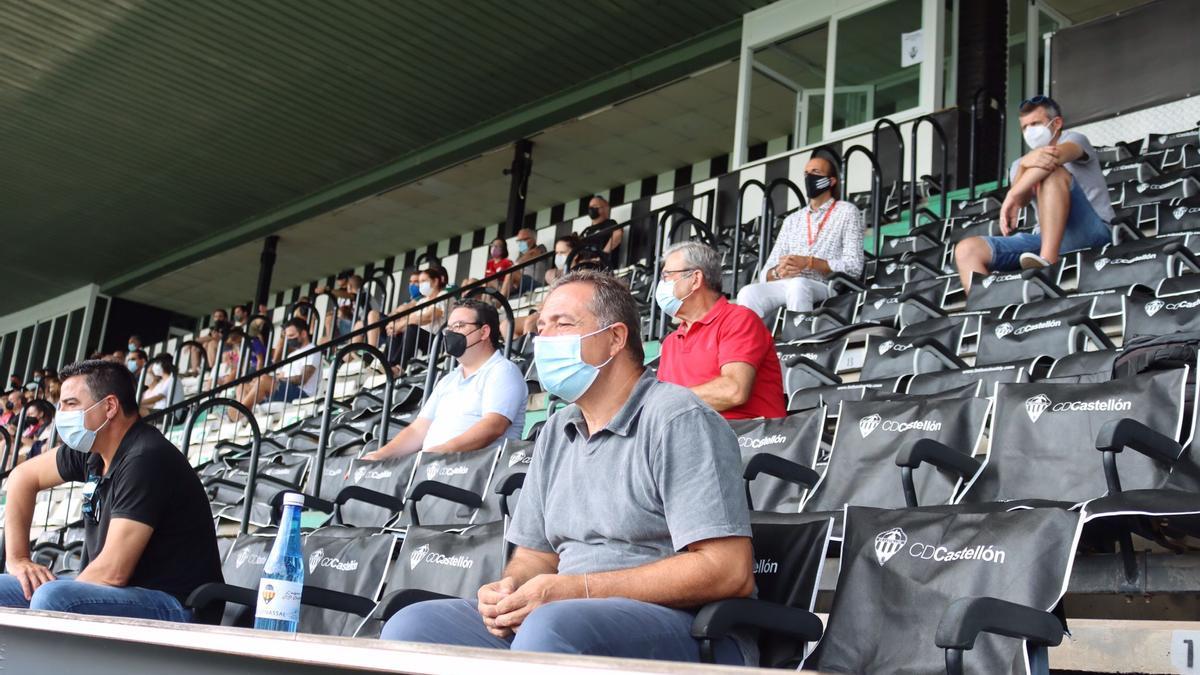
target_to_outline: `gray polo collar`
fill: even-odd
[[[630,436],[644,404],[649,391],[658,381],[654,373],[648,369],[644,369],[626,401],[613,418],[602,430],[621,436]],[[576,404],[562,412],[569,415],[563,428],[570,442],[574,442],[580,435],[587,436],[587,424],[580,409]]]

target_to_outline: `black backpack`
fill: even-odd
[[[1193,410],[1195,400],[1196,368],[1198,355],[1200,355],[1200,332],[1182,332],[1161,336],[1139,336],[1125,343],[1121,352],[1114,361],[1113,378],[1127,377],[1151,371],[1170,370],[1187,366],[1191,368],[1189,372],[1185,392],[1185,409]]]

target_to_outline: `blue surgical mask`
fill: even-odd
[[[660,280],[655,289],[655,299],[660,308],[669,316],[675,317],[683,302],[694,292],[695,288],[683,299],[676,297],[674,292],[676,280],[671,280]]]
[[[596,367],[583,361],[581,351],[582,339],[602,332],[612,327],[611,325],[587,334],[581,335],[539,336],[534,338],[534,356],[539,382],[550,393],[566,401],[573,403],[587,391],[599,375],[599,370],[611,362],[612,357]]]
[[[416,300],[421,298],[422,296],[420,284],[416,283],[410,283],[408,288],[411,299]]]
[[[528,243],[524,240],[517,240],[517,250],[519,255],[524,255],[529,249]]]
[[[132,373],[136,373],[138,370],[138,365],[136,360],[127,360],[126,364],[128,370]]]
[[[89,411],[102,403],[102,399],[84,410],[58,411],[55,416],[54,423],[57,433],[67,446],[82,453],[90,452],[97,433],[107,425],[108,419],[96,430],[90,430],[85,427],[84,416]]]
[[[129,342],[127,345],[128,351],[133,351],[137,349],[138,349],[138,345],[134,344],[136,343]]]

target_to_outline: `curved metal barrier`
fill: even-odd
[[[185,458],[189,458],[192,431],[199,414],[212,408],[224,406],[235,409],[247,419],[252,433],[252,440],[248,462],[247,481],[243,498],[243,512],[240,523],[239,534],[248,533],[249,520],[253,502],[254,488],[257,482],[261,437],[261,432],[255,416],[247,407],[235,400],[227,398],[213,398],[197,404],[192,410],[185,424],[181,450]]]

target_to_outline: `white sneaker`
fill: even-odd
[[[1050,267],[1051,263],[1035,253],[1030,252],[1022,253],[1019,259],[1020,267],[1025,270],[1032,269],[1040,269]]]

